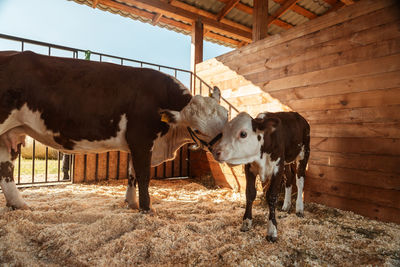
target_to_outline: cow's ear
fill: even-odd
[[[214,99],[219,103],[220,102],[221,94],[220,89],[216,86],[214,86],[213,91],[214,92],[210,93],[210,97]]]
[[[254,131],[267,131],[270,133],[274,132],[280,123],[280,119],[278,118],[256,118],[252,120],[252,126]]]
[[[164,110],[160,112],[161,117],[161,121],[165,122],[169,124],[176,124],[179,120],[180,122],[180,112],[176,111],[168,110]]]

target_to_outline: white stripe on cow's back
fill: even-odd
[[[78,141],[72,140],[75,144],[73,151],[67,150],[55,141],[53,137],[61,135],[60,133],[49,130],[46,126],[44,121],[41,117],[41,112],[37,111],[33,111],[25,104],[19,109],[13,110],[7,119],[0,126],[0,135],[18,127],[24,130],[25,133],[40,142],[48,146],[67,152],[79,151],[80,152],[103,152],[111,150],[117,150],[130,151],[125,137],[127,125],[127,118],[126,114],[122,114],[119,124],[119,130],[115,136],[104,140],[95,141],[83,140]]]

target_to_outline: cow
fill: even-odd
[[[302,195],[304,183],[306,167],[310,152],[310,128],[308,123],[300,114],[293,112],[261,113],[254,120],[249,114],[242,112],[237,115],[234,119],[227,123],[222,133],[222,137],[212,151],[215,159],[220,162],[224,162],[234,165],[245,164],[246,190],[246,207],[241,230],[246,231],[250,230],[252,223],[252,205],[256,195],[255,179],[258,174],[263,184],[270,178],[270,185],[267,191],[266,196],[269,207],[269,218],[267,230],[267,240],[274,243],[277,239],[277,224],[275,216],[275,207],[282,180],[285,171],[288,178],[286,182],[285,199],[282,210],[289,211],[290,206],[291,186],[291,172],[293,163],[296,163],[296,183],[298,192],[296,202],[296,214],[303,217],[303,200]]]
[[[145,213],[152,211],[148,189],[150,177],[150,167],[174,158],[177,150],[185,144],[200,140],[207,146],[210,141],[216,142],[228,118],[228,111],[219,104],[220,92],[216,87],[211,97],[193,96],[187,88],[174,77],[152,69],[136,68],[114,64],[40,55],[29,51],[24,52],[4,51],[0,53],[0,184],[8,206],[14,209],[25,209],[29,208],[17,189],[13,177],[14,162],[27,135],[46,145],[66,153],[99,152],[118,150],[131,153],[131,167],[126,194],[126,200],[130,208],[138,208]],[[136,196],[136,184],[139,190],[139,208]]]

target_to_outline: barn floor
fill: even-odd
[[[210,190],[198,184],[185,180],[183,181],[152,181],[151,192],[157,215],[146,215],[126,209],[123,201],[125,190],[124,182],[116,182],[93,185],[73,185],[24,189],[22,193],[34,211],[9,211],[5,206],[4,197],[0,197],[0,263],[16,266],[118,266],[142,264],[149,265],[254,266],[322,265],[353,266],[367,265],[392,266],[400,266],[400,225],[378,222],[354,214],[314,204],[306,204],[305,218],[298,218],[293,212],[289,215],[278,211],[279,241],[273,245],[265,240],[266,231],[267,211],[257,200],[254,210],[254,230],[244,233],[239,231],[244,210],[244,195],[224,189]]]

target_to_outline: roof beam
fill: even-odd
[[[268,21],[267,19],[267,24],[270,25],[276,20],[280,18],[285,12],[295,5],[300,0],[287,0],[273,15],[269,16]]]
[[[166,3],[155,0],[124,0],[125,2],[133,5],[139,8],[151,10],[168,16],[192,23],[197,20],[201,20],[209,28],[216,32],[224,33],[239,39],[251,42],[251,33],[231,26],[229,25],[189,11],[174,6]]]
[[[162,14],[161,13],[157,13],[156,16],[155,14],[152,20],[152,25],[156,25],[160,20],[160,19],[162,16]]]
[[[339,0],[342,2],[346,5],[350,5],[354,4],[354,1],[352,0]]]
[[[261,40],[268,36],[268,25],[265,23],[269,17],[268,12],[268,1],[264,0],[254,0],[253,24],[252,31],[253,29],[252,37],[253,35],[253,41],[256,41]]]
[[[175,1],[171,3],[172,5],[197,14],[200,15],[207,17],[211,19],[217,20],[217,15],[216,15],[212,13],[195,7],[180,1]],[[253,32],[252,31],[251,28],[241,24],[232,21],[224,18],[223,19],[222,17],[221,22],[236,28],[243,30],[249,33]]]
[[[225,4],[224,8],[220,11],[217,17],[218,22],[219,21],[233,9],[240,1],[241,0],[230,0],[229,2]]]
[[[98,4],[98,0],[93,0],[92,3],[92,8],[96,8],[97,4]]]

